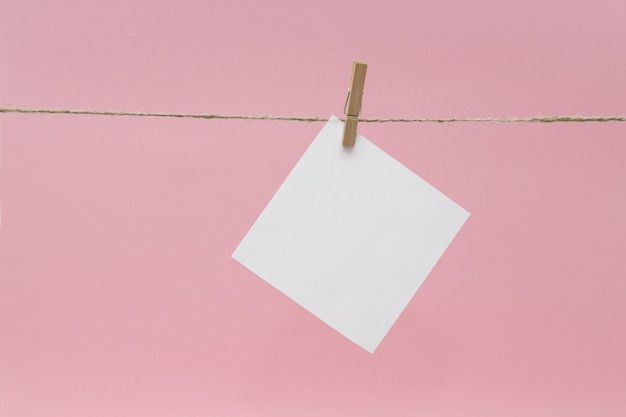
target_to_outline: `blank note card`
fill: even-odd
[[[469,216],[468,212],[362,136],[358,136],[356,146],[350,150],[342,147],[343,122],[333,116],[317,136],[234,252],[232,257],[343,335],[369,352],[374,351]]]

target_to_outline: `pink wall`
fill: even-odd
[[[0,172],[0,417],[143,416],[356,416],[626,416],[626,162],[626,124],[480,125],[360,125],[360,132],[467,209],[473,215],[373,356],[352,344],[231,259],[230,254],[322,125],[285,122],[208,121],[0,114],[2,161]],[[0,0],[0,106],[46,107],[298,115],[341,114],[353,58],[368,61],[364,116],[525,116],[562,114],[625,115],[626,5],[623,1],[313,1],[158,1]]]

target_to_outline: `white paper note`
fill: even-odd
[[[232,255],[235,259],[340,333],[369,352],[374,351],[464,223],[469,213],[365,138],[359,135],[355,147],[350,150],[342,147],[343,122],[333,116],[312,143]]]

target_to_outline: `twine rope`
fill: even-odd
[[[329,117],[301,116],[280,116],[263,114],[259,115],[237,115],[202,113],[171,113],[97,110],[79,109],[51,109],[8,107],[0,107],[0,113],[50,114],[84,115],[145,117],[168,118],[220,119],[257,120],[291,121],[298,122],[327,122]],[[370,123],[452,123],[467,122],[490,123],[526,123],[593,122],[626,122],[626,116],[598,116],[559,115],[555,116],[515,117],[497,118],[493,117],[477,118],[458,117],[448,118],[359,118],[359,122]]]

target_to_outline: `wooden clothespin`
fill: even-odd
[[[358,119],[359,119],[361,112],[363,92],[367,67],[366,63],[359,61],[353,61],[350,88],[348,92],[348,97],[344,109],[344,113],[346,117],[344,126],[343,143],[343,147],[353,147],[355,143],[356,139]]]

